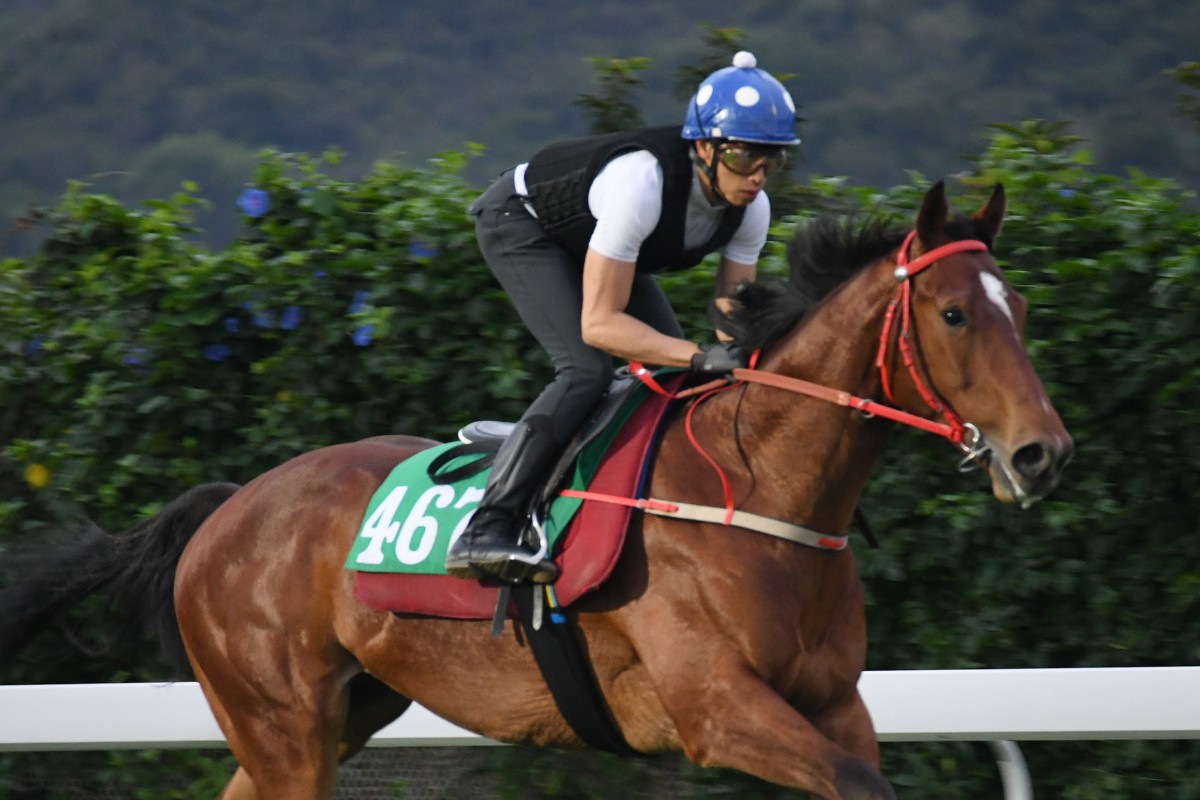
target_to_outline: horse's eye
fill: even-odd
[[[965,322],[965,316],[962,310],[955,306],[944,309],[941,313],[942,319],[949,325],[955,327],[962,326]]]

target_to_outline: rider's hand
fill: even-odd
[[[692,356],[691,363],[691,370],[697,373],[714,376],[728,376],[734,369],[745,368],[748,364],[748,356],[742,347],[733,343],[701,344],[701,351]]]

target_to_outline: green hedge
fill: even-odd
[[[0,549],[85,516],[118,530],[196,482],[221,479],[244,481],[292,455],[323,444],[394,431],[446,437],[472,417],[513,418],[547,378],[549,367],[481,262],[464,209],[476,193],[459,175],[470,154],[448,153],[418,171],[383,162],[358,182],[335,178],[336,153],[319,158],[275,153],[265,155],[245,204],[245,235],[216,253],[194,243],[187,219],[199,200],[187,192],[135,211],[75,186],[49,218],[49,236],[36,256],[0,264],[0,443]],[[857,543],[870,602],[870,669],[1194,664],[1200,660],[1200,537],[1195,536],[1200,345],[1200,222],[1194,199],[1166,180],[1097,174],[1058,125],[1031,123],[999,129],[957,189],[959,206],[977,206],[997,179],[1007,186],[1012,207],[996,251],[1012,282],[1031,301],[1028,347],[1078,447],[1059,492],[1026,513],[998,505],[980,474],[957,475],[954,452],[934,438],[899,430],[862,504],[884,543],[878,552]],[[1024,747],[1039,796],[1067,798],[1200,798],[1193,742],[1031,743]],[[985,748],[964,744],[885,745],[885,770],[906,798],[997,796],[995,769]],[[929,180],[914,174],[910,183],[884,192],[816,178],[799,192],[805,209],[881,208],[909,218]],[[62,643],[41,641],[16,680],[110,680],[111,663],[54,663]],[[665,279],[692,336],[703,336],[712,275],[701,270]],[[730,773],[706,773],[693,779],[695,797],[787,796]],[[762,271],[783,273],[783,245],[797,220],[788,218],[775,226]],[[564,777],[538,796],[591,796]],[[596,793],[610,771],[626,793],[632,772],[598,770]],[[159,675],[149,657],[130,673],[136,680]]]
[[[131,516],[196,482],[215,479],[245,480],[291,456],[317,446],[398,430],[443,436],[477,413],[516,415],[539,381],[525,365],[542,359],[479,261],[464,209],[473,194],[457,177],[464,155],[450,154],[429,170],[411,171],[384,163],[358,184],[321,174],[322,163],[300,155],[274,154],[262,161],[254,189],[268,199],[269,210],[247,219],[247,234],[222,252],[210,252],[191,241],[185,219],[197,201],[185,193],[137,212],[76,186],[54,213],[52,234],[34,259],[4,263],[1,314],[16,321],[3,332],[4,364],[0,367],[5,457],[0,473],[8,500],[3,510],[5,527],[71,510],[123,528]],[[42,489],[21,488],[31,464],[44,467]]]

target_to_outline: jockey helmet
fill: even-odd
[[[773,145],[794,145],[800,142],[795,133],[795,105],[789,93],[778,80],[765,71],[757,68],[754,54],[741,50],[733,58],[732,66],[717,70],[703,81],[690,101],[681,135],[686,140],[723,139]]]

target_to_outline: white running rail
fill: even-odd
[[[989,742],[997,759],[1007,800],[1026,800],[1033,797],[1028,772],[1015,740],[1200,739],[1200,666],[1192,667],[879,671],[865,673],[859,685],[882,742],[956,740]],[[196,683],[98,684],[0,686],[0,751],[143,749],[147,748],[217,748],[226,743]],[[416,705],[401,718],[383,729],[369,743],[374,747],[496,744],[443,720]]]

